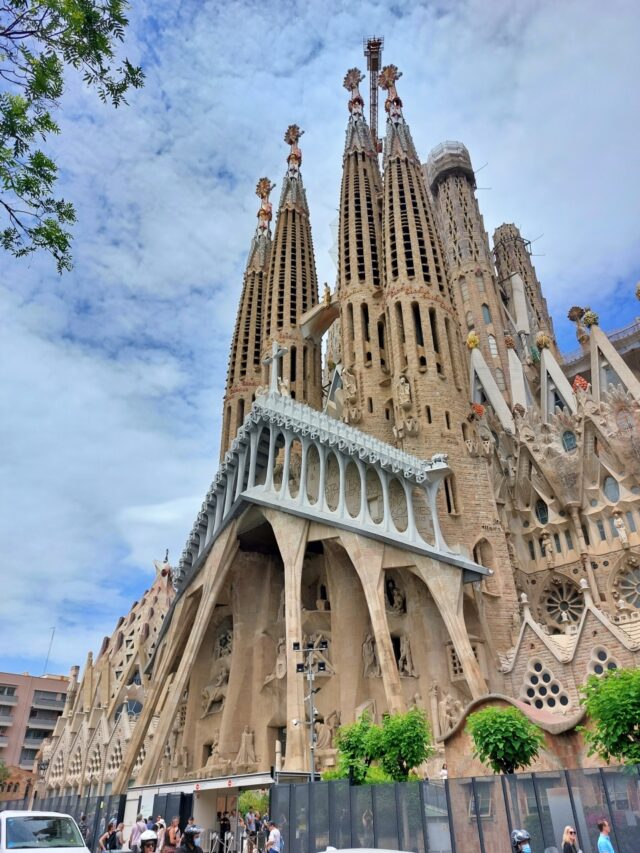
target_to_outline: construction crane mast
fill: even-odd
[[[380,152],[382,148],[381,143],[378,138],[378,126],[377,122],[378,112],[378,76],[380,72],[381,62],[381,57],[384,40],[382,37],[373,36],[363,40],[364,54],[367,60],[367,69],[369,73],[370,85],[370,128],[374,144],[377,151]]]

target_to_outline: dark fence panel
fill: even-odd
[[[402,850],[414,853],[490,853],[510,849],[509,836],[513,828],[525,828],[532,837],[532,849],[538,853],[559,853],[562,849],[562,835],[565,825],[575,825],[578,831],[578,843],[583,853],[597,853],[597,820],[607,818],[612,828],[612,840],[616,853],[637,853],[640,849],[640,766],[525,773],[505,777],[493,776],[352,787],[344,780],[328,782],[276,785],[271,788],[270,813],[282,831],[285,853],[316,853],[330,845],[339,849],[370,847]]]

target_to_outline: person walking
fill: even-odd
[[[203,853],[202,848],[197,844],[198,839],[202,832],[201,828],[194,824],[189,824],[185,829],[179,849],[179,853]]]
[[[566,826],[563,833],[562,840],[562,853],[581,853],[578,847],[576,830],[570,826]]]
[[[282,844],[281,834],[275,822],[271,821],[269,824],[269,835],[266,846],[266,850],[272,853],[280,853]]]
[[[118,824],[116,829],[117,847],[116,849],[123,849],[125,845],[124,842],[124,823],[122,822]]]
[[[141,853],[155,853],[157,846],[157,835],[155,831],[147,829],[141,835],[140,841]]]
[[[78,826],[84,841],[87,847],[90,848],[89,837],[89,827],[86,814],[82,812],[79,822]]]
[[[181,842],[181,835],[179,825],[179,816],[173,816],[171,823],[167,828],[164,835],[164,853],[176,853],[177,848]]]
[[[140,853],[140,837],[147,829],[146,823],[143,817],[142,812],[136,817],[136,822],[132,828],[129,839],[128,845],[132,853]]]
[[[610,826],[608,820],[603,818],[596,823],[600,832],[598,840],[598,853],[615,853],[610,837]]]

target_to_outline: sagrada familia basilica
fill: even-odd
[[[157,562],[157,579],[79,676],[75,670],[64,714],[42,752],[41,794],[121,792],[150,785],[190,791],[212,779],[244,780],[273,768],[308,773],[310,727],[318,771],[336,766],[335,729],[367,712],[375,719],[419,705],[429,718],[439,763],[447,762],[450,776],[478,772],[464,729],[467,713],[485,705],[517,705],[546,732],[541,768],[590,763],[576,727],[583,721],[578,689],[589,674],[640,663],[640,372],[638,323],[607,338],[590,308],[571,307],[580,350],[563,359],[526,241],[512,223],[496,228],[491,249],[476,198],[474,169],[464,144],[443,142],[421,163],[399,91],[400,71],[390,64],[376,74],[385,96],[386,132],[382,146],[366,117],[359,69],[346,73],[346,133],[340,194],[337,285],[318,294],[310,215],[302,174],[301,128],[291,124],[284,137],[289,148],[275,218],[270,200],[275,184],[259,179],[257,227],[251,240],[229,360],[219,466],[177,566]],[[299,643],[315,673],[315,720],[310,720]]]

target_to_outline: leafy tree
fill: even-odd
[[[40,249],[50,252],[56,260],[59,273],[71,267],[71,235],[68,228],[76,219],[72,203],[53,197],[58,167],[38,146],[51,134],[60,133],[52,115],[64,94],[65,70],[70,67],[80,72],[86,84],[96,90],[101,100],[116,107],[125,102],[127,90],[143,86],[144,72],[124,58],[120,64],[116,58],[117,44],[123,41],[128,20],[126,16],[127,0],[0,0],[0,78],[4,89],[0,94],[0,213],[4,214],[4,227],[0,223],[0,246],[19,258]]]
[[[467,721],[466,730],[473,740],[475,749],[474,756],[479,758],[482,762],[489,765],[494,772],[510,774],[521,768],[527,768],[537,755],[544,741],[544,735],[540,728],[529,721],[522,711],[514,707],[502,708],[489,707],[470,715]]]
[[[385,716],[382,725],[373,724],[368,715],[363,715],[356,723],[340,727],[335,738],[338,751],[338,765],[336,770],[324,774],[322,778],[350,778],[355,785],[407,780],[413,768],[425,761],[434,750],[430,745],[431,732],[424,713],[421,709],[413,708],[408,713]]]
[[[11,776],[11,771],[7,767],[4,761],[0,758],[0,784],[4,784]]]
[[[593,729],[583,727],[579,729],[589,747],[589,755],[596,753],[608,762],[613,758],[628,764],[640,764],[640,669],[618,669],[606,672],[601,678],[594,675],[589,677],[586,684],[580,688],[582,695],[581,701],[593,725]]]
[[[241,793],[238,799],[238,808],[239,812],[243,817],[251,808],[255,811],[259,811],[262,816],[268,812],[269,796],[265,790],[257,789],[259,790],[246,790]]]

